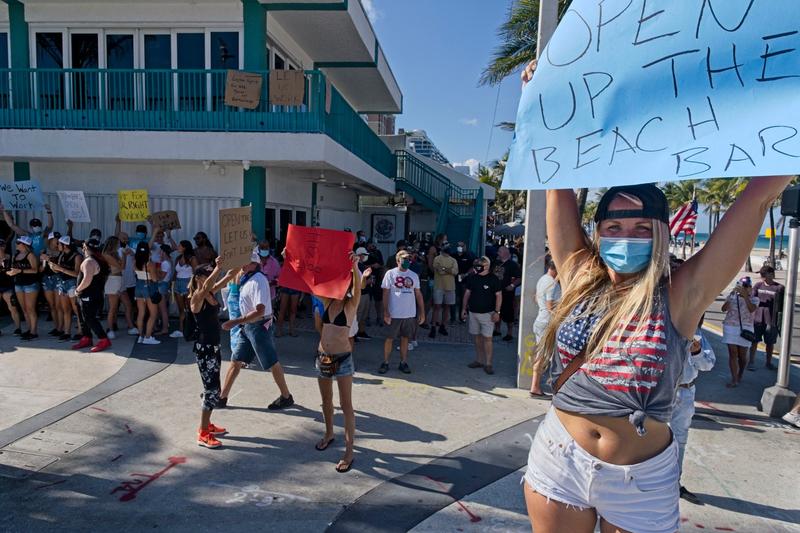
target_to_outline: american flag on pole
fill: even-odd
[[[669,223],[670,233],[673,236],[677,236],[682,232],[689,233],[693,233],[694,231],[698,215],[698,204],[696,198],[685,204],[672,216]]]

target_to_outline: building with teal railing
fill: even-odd
[[[96,226],[112,230],[118,189],[148,189],[153,209],[179,209],[187,233],[203,230],[216,235],[216,208],[253,204],[255,233],[282,240],[288,224],[314,224],[334,228],[367,229],[374,209],[359,208],[359,196],[393,196],[399,189],[422,198],[417,204],[436,211],[441,220],[475,218],[483,209],[476,190],[463,195],[457,186],[443,188],[436,168],[416,169],[413,179],[399,174],[412,167],[405,152],[396,153],[368,126],[365,115],[402,113],[402,93],[359,0],[321,2],[249,0],[151,2],[115,1],[49,2],[6,0],[0,6],[0,180],[37,178],[45,191],[84,190]],[[224,105],[227,71],[242,70],[262,76],[261,98],[253,110]],[[302,78],[302,98],[291,105],[275,105],[270,92],[270,71],[291,71]],[[477,248],[480,222],[462,231]]]

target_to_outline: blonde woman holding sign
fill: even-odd
[[[671,533],[679,529],[679,477],[678,446],[668,425],[691,339],[703,313],[740,269],[749,254],[768,209],[791,180],[788,176],[754,178],[729,210],[702,250],[670,275],[668,207],[664,194],[652,184],[611,188],[600,200],[595,218],[598,227],[592,240],[584,234],[573,189],[547,191],[547,231],[550,249],[562,283],[562,297],[543,336],[538,357],[542,369],[552,361],[553,402],[532,443],[524,484],[527,507],[535,533],[568,531],[591,533],[600,517],[601,532]]]

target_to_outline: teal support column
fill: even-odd
[[[265,7],[257,0],[242,0],[243,12],[244,46],[244,70],[263,71],[268,69],[267,58],[267,13]],[[254,166],[243,172],[243,196],[242,205],[252,205],[252,217],[253,231],[261,240],[265,235],[266,177],[266,168]],[[262,99],[268,94],[263,88]]]
[[[317,215],[317,194],[318,194],[316,182],[312,182],[311,215],[311,227],[315,227],[319,226],[319,221]]]
[[[252,229],[260,241],[265,237],[266,172],[264,167],[252,167],[248,170],[245,170],[243,174],[243,197],[242,206],[252,205]]]
[[[9,41],[11,56],[11,68],[16,69],[30,69],[29,29],[25,17],[24,5],[18,0],[5,0],[8,5],[9,26],[10,32]],[[31,108],[30,102],[31,89],[30,78],[26,72],[12,74],[11,84],[13,103],[14,108],[18,109]],[[30,179],[30,167],[28,162],[14,162],[14,181],[24,181]]]

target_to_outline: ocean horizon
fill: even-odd
[[[769,249],[770,244],[770,240],[762,235],[760,235],[754,244],[754,248],[765,249]],[[709,233],[697,233],[695,238],[696,242],[706,242],[709,237]],[[787,249],[789,240],[788,229],[786,233],[783,237],[783,248]],[[775,239],[775,243],[776,251],[780,249],[781,238],[778,234]]]

